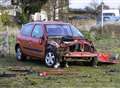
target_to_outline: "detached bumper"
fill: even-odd
[[[114,63],[119,63],[119,59],[118,61],[119,57],[119,55],[117,54],[108,54],[98,53],[98,61],[100,62],[107,63],[111,63],[116,64]]]

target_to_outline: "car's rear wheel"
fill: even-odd
[[[57,57],[54,51],[48,50],[47,50],[45,58],[45,62],[46,66],[51,67],[53,67],[56,63]]]
[[[16,49],[16,58],[19,62],[20,61],[24,60],[26,56],[24,55],[20,47],[18,46]]]

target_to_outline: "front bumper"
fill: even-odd
[[[64,56],[64,57],[69,58],[83,58],[96,57],[98,56],[97,53],[85,52],[71,52],[65,55]]]
[[[64,61],[87,61],[85,60],[89,61],[93,58],[98,56],[97,53],[85,52],[71,52],[65,55],[64,56]]]
[[[92,58],[96,57],[98,61],[98,62],[107,63],[111,63],[116,64],[114,63],[119,63],[118,55],[108,54],[99,53],[85,52],[71,52],[65,55],[64,56],[64,60],[67,61],[82,61],[86,60],[90,61]]]

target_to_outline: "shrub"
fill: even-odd
[[[86,31],[81,32],[83,33],[85,38],[91,40],[95,40],[94,36],[90,33],[90,32]]]
[[[18,19],[21,21],[18,23],[23,24],[24,24],[28,22],[29,20],[29,18],[24,12],[22,13],[18,16]]]
[[[8,13],[9,12],[2,12],[2,16],[1,14],[0,19],[3,25],[9,25],[10,23],[10,17]]]

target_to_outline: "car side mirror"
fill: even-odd
[[[40,37],[39,43],[42,44],[43,41],[45,40],[44,35]]]
[[[44,35],[40,38],[43,40],[45,40]]]

